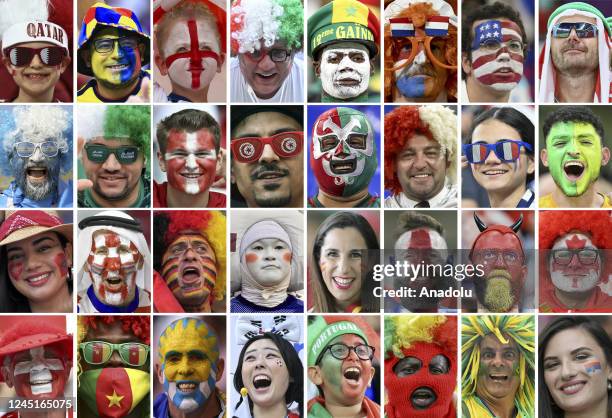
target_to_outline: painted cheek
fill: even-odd
[[[9,262],[8,266],[9,276],[10,278],[14,280],[18,280],[20,279],[24,269],[24,264],[21,260],[17,262]]]
[[[248,263],[253,263],[257,261],[258,261],[259,257],[254,253],[246,253],[245,257],[245,261]]]
[[[184,169],[185,165],[185,159],[180,159],[176,158],[168,161],[167,162],[168,169],[167,172],[168,181],[171,186],[181,191],[185,192],[186,183],[186,179],[179,173]]]
[[[292,253],[290,252],[285,252],[282,256],[282,258],[285,262],[290,263],[291,263],[292,257]]]
[[[60,273],[60,277],[67,277],[68,275],[68,264],[65,253],[63,251],[55,255],[54,263],[57,267]]]

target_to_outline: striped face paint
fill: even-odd
[[[521,30],[517,24],[509,20],[502,19],[498,20],[488,20],[476,25],[472,47],[472,74],[477,81],[496,90],[507,91],[513,90],[522,78],[524,55]]]
[[[587,374],[592,375],[596,374],[597,373],[602,373],[602,370],[601,363],[595,359],[584,364],[585,370]]]
[[[166,161],[168,182],[170,186],[182,192],[193,195],[204,192],[209,189],[214,180],[216,169],[217,158],[213,134],[206,129],[202,129],[196,132],[189,132],[173,130],[169,132],[166,152],[164,156]]]
[[[589,236],[581,233],[570,233],[562,236],[557,240],[553,246],[552,251],[556,253],[559,258],[560,262],[555,261],[554,257],[550,256],[549,268],[551,279],[555,287],[562,291],[574,293],[575,292],[584,292],[592,290],[598,284],[601,271],[601,258],[596,258],[593,263],[587,264],[581,263],[579,255],[575,251],[588,249],[597,250]]]
[[[13,359],[14,364],[13,370],[15,389],[18,395],[27,398],[42,396],[52,398],[59,396],[63,393],[66,380],[66,375],[63,361],[59,358],[49,358],[49,354],[45,352],[45,348],[41,346],[17,353]]]
[[[135,294],[137,266],[142,256],[133,242],[127,238],[110,231],[100,231],[94,234],[89,257],[87,261],[89,273],[94,287],[94,292],[100,301],[111,306],[124,306],[133,300]]]

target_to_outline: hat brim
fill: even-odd
[[[66,238],[69,242],[73,243],[73,224],[64,224],[53,227],[37,226],[33,226],[20,229],[7,236],[4,240],[0,241],[0,247],[12,243],[20,241],[45,232],[57,232]]]

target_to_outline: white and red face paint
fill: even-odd
[[[173,130],[169,132],[166,152],[164,156],[167,166],[167,175],[170,186],[185,193],[194,195],[204,192],[209,189],[215,178],[217,156],[215,148],[214,136],[206,129],[202,129],[196,132],[186,132]]]
[[[207,87],[212,80],[217,70],[222,64],[219,54],[218,35],[204,19],[197,20],[179,21],[170,28],[164,48],[165,61],[171,81],[184,88],[198,90]]]
[[[420,228],[408,231],[400,235],[395,244],[395,250],[399,253],[402,251],[411,250],[422,251],[421,255],[426,255],[429,260],[425,262],[440,262],[446,260],[439,260],[437,256],[441,256],[445,257],[448,248],[445,240],[437,231],[427,228]],[[427,251],[429,250],[437,250],[435,251]],[[436,260],[431,259],[436,257]]]
[[[44,347],[37,347],[29,349],[31,360],[19,361],[18,359],[13,366],[14,384],[17,395],[27,398],[37,397],[54,398],[62,395],[66,381],[66,373],[64,363],[61,359],[55,358],[46,358],[45,355]]]
[[[134,243],[127,238],[109,230],[94,236],[89,257],[87,261],[90,275],[96,296],[104,303],[114,306],[122,306],[134,299],[137,265],[142,257]]]
[[[569,292],[584,292],[592,290],[598,283],[601,273],[601,260],[599,257],[595,263],[587,265],[582,264],[579,259],[577,254],[573,254],[570,263],[566,265],[556,263],[552,257],[550,257],[549,268],[551,279],[555,287],[562,291]],[[598,249],[588,236],[580,233],[569,233],[559,238],[553,246],[552,250],[571,249],[575,250],[588,248],[589,249]]]
[[[472,48],[472,74],[478,82],[487,85],[496,90],[507,91],[514,89],[522,78],[524,55],[523,50],[518,51],[518,44],[522,45],[521,29],[515,22],[505,20],[488,20],[476,26]]]

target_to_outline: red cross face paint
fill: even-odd
[[[27,399],[55,398],[63,395],[66,378],[66,372],[63,359],[58,358],[54,352],[55,350],[42,347],[36,347],[18,353],[13,357],[12,361],[15,389],[18,395]]]
[[[214,137],[206,128],[195,132],[186,132],[173,130],[169,133],[167,147],[164,157],[166,162],[168,182],[171,187],[182,192],[193,195],[204,192],[210,188],[215,176],[217,157],[215,147]]]
[[[197,90],[208,87],[215,74],[222,64],[219,54],[219,36],[213,23],[198,18],[198,20],[179,20],[170,27],[164,47],[164,55],[166,59],[166,65],[170,79],[183,88]]]
[[[199,304],[205,301],[212,293],[216,282],[217,272],[216,257],[213,249],[209,242],[201,235],[192,233],[181,236],[169,245],[162,259],[162,275],[175,296],[181,304]]]
[[[95,294],[100,301],[111,306],[124,306],[133,300],[136,289],[136,279],[137,267],[142,257],[134,243],[127,238],[110,231],[104,230],[94,233],[91,249],[87,262],[90,277],[93,283]]]
[[[563,235],[554,243],[549,259],[549,269],[552,282],[555,287],[560,290],[566,292],[586,292],[591,290],[598,284],[601,273],[601,259],[597,247],[594,245],[589,236],[577,232]]]

